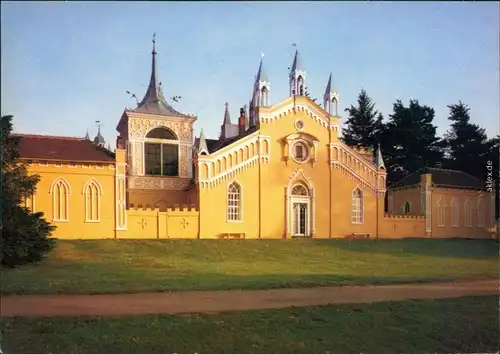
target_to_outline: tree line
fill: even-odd
[[[388,174],[388,186],[420,168],[429,167],[437,167],[465,172],[486,182],[488,174],[487,165],[490,161],[493,165],[493,176],[497,201],[496,216],[498,220],[499,163],[500,135],[488,139],[485,129],[474,123],[471,119],[471,113],[469,107],[463,102],[448,105],[449,112],[447,117],[450,123],[449,128],[442,137],[438,136],[434,124],[435,112],[433,108],[422,104],[417,100],[411,99],[407,106],[399,99],[393,105],[393,110],[386,121],[383,116],[375,107],[375,103],[363,88],[358,96],[356,105],[351,105],[344,110],[349,114],[342,132],[342,140],[349,145],[359,145],[376,149],[380,143]]]

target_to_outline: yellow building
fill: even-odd
[[[386,171],[380,147],[375,155],[371,149],[347,146],[339,139],[341,118],[338,114],[339,95],[333,87],[330,74],[321,106],[305,96],[307,75],[297,50],[290,72],[288,98],[271,105],[271,85],[261,60],[253,87],[252,98],[248,106],[241,107],[236,123],[232,123],[228,103],[225,108],[220,137],[216,139],[194,138],[192,129],[197,117],[178,112],[167,103],[158,82],[156,51],[153,44],[151,78],[146,94],[135,109],[126,109],[119,121],[115,155],[105,148],[100,132],[93,143],[88,139],[23,135],[20,151],[22,158],[30,161],[30,172],[42,176],[37,193],[26,203],[35,210],[45,212],[46,218],[57,226],[54,236],[61,238],[281,238],[304,237],[321,238],[358,237],[386,238],[407,237],[490,237],[488,230],[493,224],[493,198],[476,179],[461,172],[436,169],[415,172],[388,190],[389,214],[384,212],[386,191]]]

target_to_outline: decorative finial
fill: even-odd
[[[297,48],[297,43],[293,43],[292,46],[296,48]]]
[[[227,101],[225,104],[226,110],[228,108],[229,104]]]
[[[154,45],[155,43],[155,41],[156,33],[153,34],[153,38],[152,41]]]
[[[265,56],[263,52],[261,52],[261,58],[264,58]]]
[[[98,120],[96,121],[95,122],[98,128],[98,134],[100,134],[100,130],[101,122]]]

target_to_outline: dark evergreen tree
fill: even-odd
[[[432,124],[435,114],[434,109],[426,105],[422,105],[416,100],[410,100],[409,106],[405,107],[401,101],[397,100],[393,107],[393,112],[389,117],[389,121],[385,125],[382,135],[381,144],[385,159],[388,175],[388,181],[389,185],[399,180],[409,174],[423,167],[433,167],[442,161],[443,155],[443,147],[441,139],[436,136],[436,127]]]
[[[450,129],[445,135],[444,139],[446,143],[446,158],[444,162],[445,167],[465,172],[483,180],[485,179],[486,167],[486,163],[492,150],[494,144],[494,140],[489,140],[484,129],[470,122],[470,108],[459,100],[459,103],[447,106],[450,110],[448,119],[451,121]]]
[[[358,96],[356,108],[352,105],[344,110],[349,113],[349,115],[346,121],[346,128],[343,128],[343,136],[342,140],[348,145],[352,146],[359,145],[373,148],[375,150],[380,140],[383,124],[383,116],[375,108],[375,104],[363,88]]]
[[[39,179],[38,175],[27,175],[27,164],[19,159],[18,148],[20,137],[12,135],[12,116],[1,116],[1,133],[0,137],[2,174],[0,187],[2,191],[2,223],[0,227],[1,239],[1,266],[11,267],[28,263],[40,261],[53,247],[53,240],[48,238],[55,227],[47,222],[43,217],[43,213],[32,213],[22,205],[26,197],[34,193]]]

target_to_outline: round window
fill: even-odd
[[[309,149],[307,145],[305,143],[301,142],[296,142],[292,147],[292,155],[295,161],[300,162],[305,162],[309,157]]]
[[[300,131],[301,129],[302,131],[304,127],[304,123],[303,120],[300,120],[300,119],[296,121],[295,124],[296,129]]]

